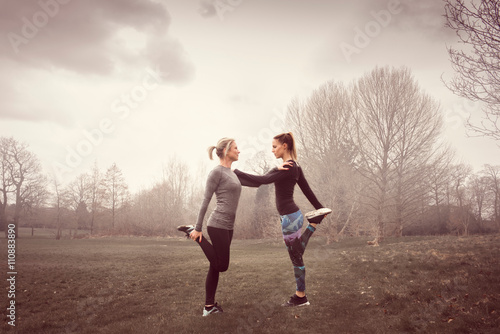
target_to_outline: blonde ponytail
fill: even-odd
[[[219,140],[216,146],[210,146],[208,149],[209,157],[212,161],[213,159],[213,151],[215,148],[216,154],[220,159],[223,159],[230,148],[232,143],[234,142],[234,139],[225,137]]]
[[[213,150],[216,149],[216,146],[210,146],[208,149],[208,153],[210,160],[213,160]]]

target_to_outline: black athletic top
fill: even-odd
[[[248,174],[236,169],[234,172],[238,177],[243,186],[257,187],[263,184],[275,183],[275,187],[276,203],[277,209],[280,215],[284,215],[293,213],[299,210],[293,199],[294,189],[295,184],[298,184],[305,196],[316,209],[322,208],[323,206],[317,199],[307,182],[300,166],[293,160],[289,160],[293,165],[287,170],[279,170],[278,168],[274,168],[266,174],[261,176]]]

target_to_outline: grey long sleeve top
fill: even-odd
[[[234,229],[234,224],[236,212],[241,191],[241,184],[235,173],[229,168],[219,165],[210,172],[207,181],[203,201],[198,216],[195,230],[201,233],[204,218],[209,204],[215,192],[216,198],[216,207],[208,219],[207,226],[230,230]]]

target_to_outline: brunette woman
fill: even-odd
[[[301,306],[310,304],[305,293],[305,268],[303,260],[303,255],[308,242],[316,227],[326,215],[333,212],[320,203],[311,189],[297,160],[296,148],[293,135],[289,132],[274,136],[272,144],[272,151],[276,158],[281,159],[288,165],[288,170],[276,168],[262,176],[248,174],[236,169],[235,173],[243,186],[257,187],[263,184],[275,183],[276,203],[277,209],[281,217],[281,226],[284,240],[293,266],[296,285],[296,293],[282,306]],[[302,232],[304,217],[301,211],[293,200],[294,189],[297,183],[304,194],[316,210],[305,214],[309,222],[303,234]]]

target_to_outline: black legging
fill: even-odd
[[[227,271],[229,265],[230,253],[230,246],[233,234],[233,230],[228,230],[207,226],[207,231],[212,243],[210,243],[204,236],[201,242],[197,241],[210,263],[210,267],[206,279],[206,300],[205,305],[214,305],[215,295],[219,278],[219,273]]]

